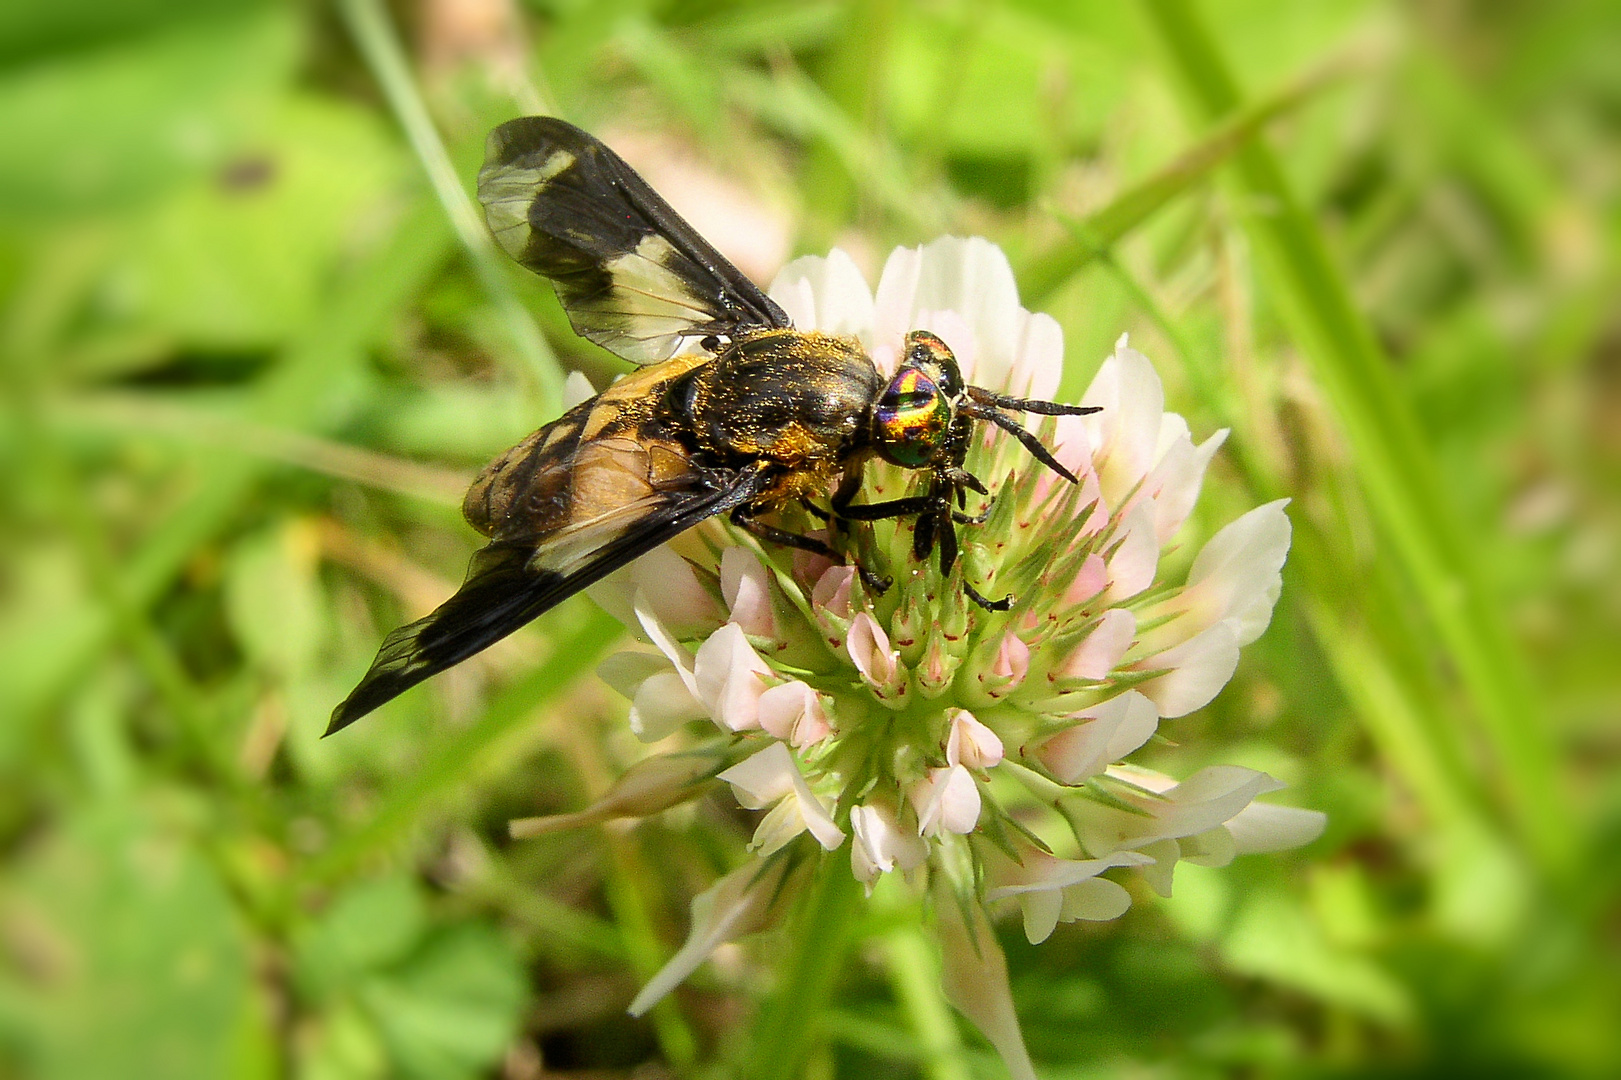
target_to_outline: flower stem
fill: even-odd
[[[822,1035],[822,1019],[850,944],[861,890],[849,871],[848,860],[827,857],[817,870],[817,879],[804,896],[789,931],[791,945],[785,961],[778,966],[778,987],[762,1007],[754,1026],[751,1067],[745,1073],[753,1080],[788,1080],[802,1075],[805,1063]]]
[[[924,1055],[923,1071],[928,1080],[969,1080],[970,1076],[958,1027],[940,986],[940,975],[934,955],[934,946],[913,922],[890,931],[883,943],[891,984],[915,1032]]]

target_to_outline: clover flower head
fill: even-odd
[[[845,547],[850,565],[771,546],[713,519],[594,587],[591,594],[652,648],[611,657],[600,672],[631,701],[631,727],[651,743],[704,719],[714,726],[707,741],[644,762],[593,808],[558,820],[565,824],[654,811],[695,795],[715,776],[729,784],[742,806],[762,812],[749,861],[695,900],[689,942],[635,1002],[638,1013],[684,978],[719,944],[769,924],[819,854],[850,845],[850,871],[870,889],[883,874],[898,874],[932,896],[948,997],[989,1037],[1017,1076],[1033,1076],[1013,1014],[1001,954],[988,930],[986,906],[1019,908],[1030,941],[1044,940],[1060,921],[1115,919],[1132,904],[1131,878],[1169,896],[1178,861],[1219,866],[1238,854],[1304,844],[1323,829],[1322,814],[1253,801],[1281,785],[1263,773],[1233,766],[1208,767],[1181,781],[1124,762],[1171,720],[1206,705],[1233,675],[1241,649],[1268,626],[1292,532],[1281,500],[1250,510],[1207,541],[1182,581],[1165,580],[1160,558],[1190,513],[1224,430],[1196,442],[1182,416],[1167,412],[1155,368],[1122,337],[1081,399],[1098,413],[1043,419],[1032,429],[1079,481],[1071,485],[989,424],[965,464],[992,494],[982,523],[961,529],[961,555],[948,576],[913,557],[910,519],[875,521],[827,538]],[[1018,397],[1051,398],[1060,384],[1063,336],[1053,318],[1021,308],[1006,257],[986,240],[947,238],[889,256],[875,294],[843,251],[790,263],[770,290],[799,328],[858,337],[882,372],[893,372],[907,331],[928,328],[950,345],[968,382]],[[865,466],[863,493],[872,501],[903,496],[919,474],[873,460]],[[879,595],[856,568],[878,562],[894,582]],[[1005,612],[977,606],[964,589],[1013,598]],[[798,531],[826,528],[807,515]]]

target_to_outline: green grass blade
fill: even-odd
[[[1258,256],[1270,271],[1276,303],[1343,424],[1371,507],[1472,701],[1493,754],[1512,818],[1546,869],[1567,870],[1575,854],[1574,833],[1554,765],[1554,749],[1523,662],[1473,560],[1466,531],[1452,509],[1410,403],[1399,392],[1383,352],[1357,308],[1317,226],[1296,197],[1275,155],[1257,140],[1237,149],[1233,160],[1250,205],[1267,207],[1247,221]],[[1204,23],[1188,0],[1150,0],[1147,9],[1176,69],[1206,114],[1218,119],[1240,107],[1238,86]]]
[[[503,320],[522,365],[519,373],[537,394],[537,415],[550,418],[561,413],[563,373],[554,353],[507,280],[506,264],[487,232],[482,216],[459,178],[410,71],[402,48],[380,0],[341,0],[340,11],[406,135],[482,285]]]

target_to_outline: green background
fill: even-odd
[[[1179,873],[1175,899],[1142,901],[1117,923],[1065,926],[1039,949],[1003,933],[1025,1033],[1043,1076],[1613,1076],[1621,1072],[1621,161],[1621,14],[1611,2],[1183,0],[878,3],[426,0],[273,6],[216,0],[50,0],[0,10],[0,1077],[928,1076],[1004,1076],[985,1043],[944,1011],[913,906],[832,896],[776,933],[724,952],[643,1022],[623,1007],[683,937],[689,898],[741,858],[752,822],[718,795],[647,824],[510,843],[507,818],[580,807],[637,753],[620,702],[590,674],[619,631],[583,598],[331,741],[317,735],[385,632],[447,594],[473,545],[456,505],[475,468],[554,413],[563,370],[582,369],[600,386],[619,365],[570,334],[548,288],[495,255],[466,200],[489,126],[541,107],[614,138],[680,204],[762,221],[763,260],[845,245],[875,278],[884,252],[949,232],[990,236],[1010,253],[1027,303],[1063,323],[1072,400],[1123,330],[1154,359],[1196,436],[1232,427],[1189,533],[1196,541],[1258,501],[1288,495],[1297,536],[1275,622],[1213,705],[1165,727],[1172,772],[1226,760],[1269,770],[1331,822],[1303,851]]]

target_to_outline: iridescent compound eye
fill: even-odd
[[[951,408],[947,398],[933,380],[917,368],[903,367],[873,408],[873,434],[877,452],[886,460],[906,468],[922,468],[931,462],[950,425]]]

